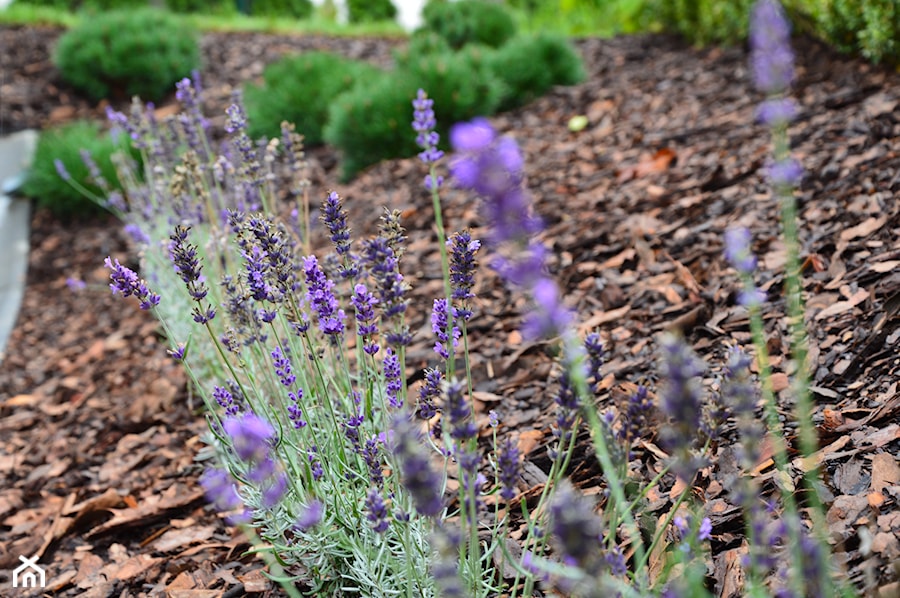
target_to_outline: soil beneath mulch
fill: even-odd
[[[764,181],[763,170],[771,151],[768,134],[753,119],[760,98],[751,88],[743,49],[692,49],[672,37],[642,36],[578,42],[590,74],[587,81],[490,120],[520,142],[526,158],[529,190],[548,229],[540,238],[552,254],[551,269],[579,317],[581,331],[599,330],[609,351],[599,406],[617,410],[639,382],[654,382],[659,333],[679,329],[710,365],[709,382],[721,368],[729,345],[749,346],[748,313],[735,302],[740,283],[722,258],[722,231],[736,223],[750,227],[760,262],[757,283],[769,297],[765,316],[776,388],[790,443],[795,444],[783,285],[784,245],[780,239],[779,208]],[[116,220],[61,221],[39,211],[34,217],[26,296],[0,374],[0,584],[22,555],[39,555],[48,572],[48,592],[62,596],[215,596],[278,592],[263,578],[258,561],[240,555],[248,544],[204,505],[197,483],[203,419],[191,411],[184,376],[166,355],[157,327],[148,315],[108,293],[103,257],[134,258]],[[900,596],[900,469],[896,456],[900,447],[900,245],[900,119],[900,77],[855,60],[840,58],[811,40],[797,42],[799,119],[790,127],[793,151],[807,171],[797,196],[812,379],[827,525],[836,563],[861,591],[874,596]],[[549,345],[525,342],[517,332],[525,304],[484,267],[478,282],[476,310],[471,329],[477,412],[498,411],[502,435],[511,435],[528,458],[519,491],[533,493],[547,471],[556,376]],[[356,231],[371,231],[373,210],[382,205],[403,210],[410,240],[403,266],[414,287],[412,326],[417,340],[407,356],[411,380],[433,362],[426,310],[441,285],[430,200],[422,190],[423,167],[414,159],[377,164],[351,184],[333,187],[344,197]],[[0,124],[4,132],[103,115],[104,107],[81,99],[61,81],[48,59],[57,30],[1,27]],[[260,75],[264,64],[287,52],[321,47],[388,66],[394,41],[210,33],[203,38],[207,113],[221,116],[235,87]],[[737,561],[744,550],[741,521],[728,493],[737,465],[735,431],[727,425],[692,493],[713,521],[709,582],[716,595],[740,595]],[[485,233],[475,200],[450,188],[443,194],[447,227]],[[662,468],[666,455],[654,441],[659,419],[636,450],[635,477],[648,480]],[[336,181],[334,152],[312,150],[314,198]],[[598,493],[601,477],[584,443],[576,453],[573,477],[587,491]],[[666,476],[646,509],[650,522],[666,517],[677,493],[676,479]],[[769,495],[776,492],[770,462],[761,461],[755,471]],[[571,116],[585,115],[590,125],[576,133],[566,127]],[[797,483],[805,463],[795,459],[792,472]],[[86,289],[69,288],[67,278],[85,280]]]

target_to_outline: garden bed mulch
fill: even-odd
[[[665,330],[680,330],[710,365],[709,380],[721,368],[728,345],[749,345],[748,315],[735,301],[739,283],[722,258],[722,232],[734,223],[750,226],[761,265],[757,281],[769,297],[765,317],[781,410],[790,413],[788,338],[782,291],[784,255],[776,205],[761,175],[771,150],[766,132],[752,118],[760,98],[751,88],[743,49],[691,49],[672,37],[643,36],[580,42],[590,79],[577,87],[558,89],[522,109],[490,119],[496,127],[518,139],[526,156],[529,189],[548,228],[541,238],[552,251],[552,269],[581,320],[581,331],[600,330],[609,351],[600,406],[615,409],[640,382],[655,382],[656,339]],[[115,219],[62,222],[40,211],[34,215],[28,282],[22,310],[0,372],[0,583],[5,585],[19,555],[39,555],[48,572],[48,593],[61,596],[228,596],[279,593],[262,576],[259,563],[241,554],[248,545],[204,505],[197,483],[203,419],[189,410],[184,374],[167,358],[154,322],[134,305],[109,295],[101,262],[106,255],[134,259]],[[790,128],[794,154],[808,170],[798,195],[813,395],[829,535],[839,567],[868,596],[900,596],[900,465],[900,358],[900,153],[900,76],[854,60],[840,58],[811,40],[797,40],[799,118]],[[532,494],[545,474],[553,419],[554,365],[549,345],[525,342],[517,331],[525,301],[508,292],[485,267],[475,290],[479,294],[471,334],[478,415],[498,411],[501,435],[511,434],[528,458],[519,490]],[[404,266],[415,290],[412,319],[416,340],[407,360],[412,380],[432,361],[426,309],[441,286],[430,202],[420,185],[424,172],[415,159],[378,164],[349,185],[337,186],[361,235],[380,204],[403,210],[410,240]],[[67,90],[47,60],[55,30],[1,27],[0,123],[6,132],[104,112]],[[320,46],[388,65],[392,41],[211,34],[203,38],[206,65],[201,73],[211,114],[221,114],[235,85],[260,75],[264,63],[285,52]],[[726,428],[692,493],[713,521],[710,585],[719,596],[740,595],[736,564],[744,550],[739,513],[730,505],[728,481],[737,468],[734,429]],[[475,200],[449,189],[444,194],[447,227],[485,233]],[[666,455],[654,441],[658,418],[637,450],[636,476],[648,478],[658,472]],[[336,179],[334,154],[328,150],[311,151],[313,196],[319,199]],[[598,494],[601,477],[584,444],[576,453],[573,478],[591,494]],[[675,479],[665,478],[646,511],[651,522],[665,517],[673,503]],[[774,490],[770,461],[761,461],[755,471],[769,494]],[[565,125],[575,115],[587,115],[589,127],[573,133]],[[69,276],[88,282],[82,291],[66,286]],[[794,483],[806,464],[794,460]],[[795,427],[789,420],[787,438],[794,445]]]

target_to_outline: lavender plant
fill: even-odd
[[[748,464],[764,430],[755,416],[756,389],[748,373],[749,356],[736,348],[720,374],[717,394],[707,392],[702,378],[707,369],[682,337],[661,337],[659,404],[669,423],[660,443],[673,455],[654,479],[643,483],[633,469],[636,443],[648,433],[652,389],[641,384],[623,406],[602,403],[603,344],[597,332],[579,340],[572,311],[549,273],[540,220],[524,187],[524,161],[515,142],[481,119],[455,125],[449,136],[455,154],[449,168],[454,184],[479,195],[489,233],[483,245],[469,230],[446,235],[441,208],[441,159],[432,102],[421,89],[413,102],[413,127],[428,173],[422,185],[432,194],[444,287],[432,303],[433,364],[416,392],[407,387],[405,352],[412,339],[407,313],[410,283],[402,273],[405,234],[397,213],[386,213],[374,238],[354,238],[341,197],[331,192],[322,201],[322,223],[333,248],[329,256],[312,254],[309,220],[276,217],[277,161],[286,160],[292,190],[305,188],[299,138],[284,124],[281,138],[254,143],[245,133],[246,121],[239,100],[228,110],[227,139],[221,152],[212,152],[207,122],[197,108],[198,83],[185,80],[178,87],[185,114],[161,124],[139,103],[129,115],[111,113],[113,124],[129,135],[145,160],[143,179],[119,162],[129,201],[112,201],[140,248],[143,278],[110,257],[112,291],[136,298],[162,321],[173,358],[183,361],[204,404],[216,463],[201,479],[211,503],[254,538],[273,575],[291,595],[454,596],[531,596],[538,584],[581,596],[707,596],[702,558],[715,531],[702,506],[692,502],[692,485],[724,420],[736,417]],[[478,255],[483,250],[512,291],[526,294],[531,307],[521,323],[524,336],[557,344],[560,356],[556,379],[556,423],[550,473],[532,509],[517,491],[521,455],[514,441],[497,438],[498,417],[492,413],[493,447],[482,449],[473,410],[468,321],[478,316],[473,304]],[[749,594],[764,595],[772,574],[786,582],[771,587],[798,596],[811,587],[821,596],[835,593],[820,540],[804,528],[794,507],[777,530],[766,524],[769,508],[758,501],[758,489],[743,477],[735,482],[736,502],[746,509],[751,550],[747,562]],[[565,480],[581,431],[586,427],[603,474],[603,493],[596,505]],[[755,334],[760,337],[759,307],[765,298],[752,287],[753,260],[748,233],[739,230],[726,235],[727,256],[747,284],[740,300],[752,310]],[[670,510],[649,527],[642,509],[651,490],[672,491],[678,480],[682,483]],[[768,558],[788,542],[800,565],[777,573]],[[524,525],[521,555],[512,554],[507,539],[513,518]],[[784,49],[768,56],[778,67],[768,81],[785,81]],[[761,22],[780,14],[772,0],[760,0]],[[762,345],[756,354],[763,366],[763,396],[772,401]],[[785,42],[776,27],[756,45]],[[787,103],[768,104],[766,110],[783,116]],[[778,192],[787,196],[786,178],[774,177]],[[502,561],[514,578],[504,580],[495,564]],[[293,205],[293,214],[309,214],[309,206]]]

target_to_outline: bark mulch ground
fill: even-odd
[[[751,89],[743,49],[692,49],[672,37],[643,36],[580,42],[590,79],[490,120],[520,142],[526,156],[529,189],[548,228],[541,239],[553,254],[552,268],[585,331],[599,329],[609,351],[601,408],[615,408],[642,382],[654,382],[658,334],[677,328],[710,364],[709,381],[721,370],[727,346],[749,344],[748,314],[736,302],[739,281],[722,258],[722,232],[741,223],[752,230],[760,265],[757,283],[767,294],[766,322],[777,391],[793,447],[788,332],[782,293],[785,247],[779,235],[779,209],[761,174],[771,150],[766,132],[753,119],[760,98]],[[246,543],[205,506],[197,482],[202,417],[189,411],[185,377],[167,357],[156,324],[136,306],[109,295],[102,266],[104,256],[134,257],[114,218],[62,222],[41,211],[33,219],[32,249],[24,305],[0,371],[0,581],[5,585],[19,555],[39,555],[49,574],[47,593],[62,596],[230,596],[275,593],[252,558],[241,556]],[[828,530],[837,564],[867,596],[900,596],[900,391],[900,201],[900,76],[857,61],[838,57],[811,40],[797,42],[799,117],[790,129],[794,154],[807,169],[797,196],[812,380]],[[482,418],[492,408],[528,458],[520,490],[532,493],[547,469],[555,387],[553,358],[547,344],[525,342],[517,332],[524,303],[483,268],[471,332],[477,407]],[[349,185],[338,186],[359,232],[367,231],[379,205],[403,210],[411,241],[404,266],[416,289],[412,319],[417,343],[409,353],[409,377],[417,379],[431,358],[426,309],[441,286],[430,201],[420,187],[424,172],[415,159],[378,164]],[[103,108],[81,99],[62,82],[47,57],[58,32],[50,29],[1,27],[0,124],[5,132],[103,114]],[[259,76],[265,63],[286,52],[322,47],[387,66],[394,41],[210,33],[202,40],[207,64],[202,73],[209,113],[221,115],[235,85]],[[739,512],[729,502],[729,480],[737,469],[734,428],[727,426],[693,492],[714,522],[709,586],[720,596],[740,595],[735,564],[745,549]],[[472,228],[477,237],[485,233],[475,200],[450,189],[443,195],[448,229]],[[634,475],[646,480],[660,470],[665,455],[655,442],[659,418],[638,448]],[[336,181],[335,154],[327,149],[312,151],[314,198]],[[580,487],[597,494],[601,476],[584,445],[576,455],[573,476]],[[652,526],[672,507],[676,480],[666,477],[646,510]],[[755,469],[769,495],[775,491],[770,461]],[[565,125],[575,115],[586,115],[590,126],[574,134]],[[89,286],[77,292],[66,285],[69,277],[85,280]],[[805,463],[793,461],[795,483]]]

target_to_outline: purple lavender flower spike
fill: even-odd
[[[378,335],[378,326],[375,314],[374,307],[378,302],[375,296],[369,292],[364,284],[359,283],[354,286],[354,293],[350,298],[356,312],[357,328],[357,334],[364,340],[363,351],[372,357],[379,351],[379,344],[372,339]]]
[[[178,275],[187,286],[189,293],[195,301],[202,301],[208,294],[208,288],[202,279],[201,268],[197,251],[197,246],[188,243],[189,227],[178,225],[170,237],[169,254],[175,270]]]
[[[248,413],[240,417],[231,417],[224,419],[223,428],[230,438],[236,454],[243,461],[248,463],[261,461],[267,458],[270,448],[269,444],[275,435],[275,431],[269,423],[252,413]]]
[[[437,342],[434,347],[434,351],[445,360],[449,358],[450,353],[451,337],[452,335],[452,347],[454,350],[458,347],[461,334],[460,330],[456,325],[450,326],[450,316],[448,306],[447,298],[434,299],[431,318],[432,330],[437,338]],[[448,328],[449,328],[451,336],[448,336]]]
[[[759,122],[771,127],[784,126],[791,122],[797,116],[797,105],[795,101],[789,98],[778,97],[765,100],[757,109],[757,118]]]
[[[243,502],[238,494],[235,481],[227,471],[215,468],[211,468],[206,470],[200,480],[201,487],[204,489],[207,500],[219,511],[226,512],[235,510],[243,506]],[[234,523],[245,523],[248,519],[243,517],[238,521],[231,520]]]
[[[403,482],[413,500],[414,506],[419,513],[427,517],[437,517],[443,509],[443,503],[441,495],[441,480],[430,464],[427,451],[423,450],[424,444],[420,435],[414,428],[407,415],[401,414],[396,417],[393,424],[393,445],[391,449],[400,466]]]
[[[184,360],[186,355],[186,347],[184,343],[178,343],[175,349],[168,349],[167,352],[174,360],[179,362]]]
[[[452,299],[454,303],[454,316],[466,321],[472,316],[472,311],[468,307],[469,300],[476,296],[472,291],[474,284],[474,272],[477,265],[475,255],[481,246],[480,240],[472,239],[470,231],[466,230],[453,235],[447,242],[450,255],[450,279],[452,291]]]
[[[603,564],[598,550],[602,540],[603,528],[601,520],[594,512],[590,501],[576,491],[568,481],[564,480],[558,487],[550,504],[550,530],[564,560],[567,564],[577,565],[588,575],[596,575]]]
[[[229,390],[219,386],[215,386],[212,395],[219,406],[223,408],[226,416],[231,417],[237,416],[240,411],[239,403],[235,400],[233,395]]]
[[[83,279],[72,277],[68,277],[66,280],[66,285],[70,291],[74,292],[78,292],[86,288],[87,285]]]
[[[411,125],[417,134],[416,143],[424,150],[417,155],[422,162],[428,165],[432,165],[443,157],[444,152],[437,148],[440,138],[439,134],[434,131],[436,121],[433,109],[433,102],[422,89],[418,89],[417,98],[412,101],[414,112],[414,119]],[[424,185],[427,190],[431,191],[441,186],[443,182],[443,176],[434,177],[430,174],[425,177]]]
[[[750,23],[750,42],[752,50],[752,61],[754,82],[759,90],[770,94],[778,94],[787,90],[793,80],[794,56],[790,44],[790,26],[783,9],[777,0],[759,0],[753,7]]]
[[[58,175],[65,181],[71,180],[71,176],[67,170],[62,160],[58,159],[54,159],[54,166]]]
[[[374,436],[366,440],[361,451],[367,467],[369,471],[370,482],[376,487],[381,488],[383,484],[382,460],[378,437]]]
[[[523,175],[522,171],[523,161],[517,145],[512,139],[506,137],[498,138],[488,121],[480,117],[468,123],[459,123],[450,130],[450,141],[457,155],[449,168],[460,187],[474,191],[484,198],[490,224],[492,228],[491,239],[498,244],[515,239],[524,245],[530,235],[541,230],[540,221],[532,216],[527,196],[522,189]]]
[[[522,327],[523,336],[532,340],[542,338],[553,338],[565,335],[568,331],[573,319],[571,311],[563,305],[559,294],[559,290],[555,282],[547,277],[537,280],[531,290],[535,304],[535,309],[528,313]]]
[[[110,285],[113,294],[120,294],[124,297],[135,296],[140,300],[140,309],[144,310],[148,310],[160,303],[160,296],[151,292],[144,281],[132,270],[126,267],[121,265],[117,259],[113,262],[111,258],[107,257],[104,262],[105,266],[112,271],[109,276],[112,281]]]
[[[797,187],[803,179],[803,168],[799,162],[792,158],[786,158],[770,164],[766,167],[765,173],[769,181],[772,186],[780,189]]]
[[[671,425],[663,429],[662,439],[668,448],[676,453],[675,472],[688,481],[695,473],[698,462],[689,452],[699,437],[698,432],[701,426],[702,408],[702,398],[701,377],[705,370],[705,365],[682,338],[672,335],[665,335],[660,346],[662,357],[659,370],[661,378],[666,382],[660,393],[662,410],[670,417]]]
[[[271,509],[278,504],[287,492],[288,480],[287,476],[284,472],[280,472],[271,480],[265,486],[262,493],[262,497],[261,506],[265,509]]]
[[[737,271],[743,275],[752,275],[756,267],[756,259],[751,249],[752,235],[749,229],[745,227],[729,228],[725,234],[725,257]]]
[[[503,445],[498,456],[498,464],[500,487],[501,485],[500,496],[507,501],[511,501],[516,495],[516,486],[519,476],[520,463],[519,462],[519,451],[516,445],[511,439],[507,439]]]
[[[371,487],[366,495],[365,504],[366,516],[372,527],[375,532],[380,534],[385,532],[389,526],[389,515],[387,507],[381,494],[377,487]]]
[[[322,208],[322,220],[331,235],[330,239],[334,245],[338,255],[343,256],[349,254],[350,248],[350,230],[347,224],[347,212],[343,209],[339,195],[333,191],[328,193]]]
[[[403,387],[401,376],[402,376],[401,367],[399,357],[395,354],[391,348],[387,348],[383,363],[383,371],[385,379],[385,390],[388,402],[392,407],[399,408],[403,402],[400,395]]]
[[[318,316],[319,327],[323,334],[334,339],[343,334],[345,314],[333,292],[334,283],[327,278],[319,266],[315,256],[308,256],[303,259],[307,288],[307,299],[316,311]]]
[[[474,439],[477,433],[477,428],[471,418],[471,408],[464,395],[463,385],[456,380],[450,380],[444,388],[446,411],[449,418],[450,432],[451,436],[462,444]]]
[[[443,374],[439,369],[426,369],[425,374],[425,383],[420,389],[418,394],[417,415],[422,419],[428,420],[435,416],[437,412],[435,401],[441,394],[442,390]]]
[[[594,393],[599,392],[602,379],[602,368],[605,358],[605,350],[599,333],[593,332],[586,336],[584,342],[584,347],[588,357],[588,380]]]

